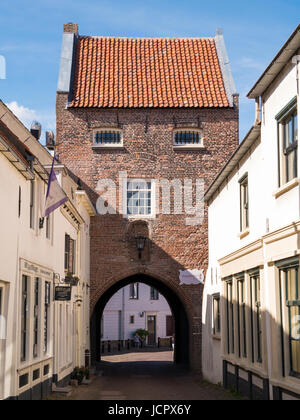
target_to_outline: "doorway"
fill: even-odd
[[[157,341],[157,336],[156,332],[157,324],[157,319],[156,315],[147,315],[147,330],[149,334],[148,337],[147,342],[149,346],[155,346]]]

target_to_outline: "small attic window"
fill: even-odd
[[[110,129],[98,129],[94,130],[93,147],[94,148],[116,147],[122,147],[123,145],[123,141],[122,130],[118,129],[112,129],[108,128]]]
[[[199,148],[203,147],[203,138],[201,130],[191,129],[179,129],[174,132],[174,147],[177,148]]]

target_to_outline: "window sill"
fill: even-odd
[[[247,229],[242,232],[238,234],[238,236],[241,240],[242,239],[249,235],[250,234],[250,230],[248,229]]]
[[[101,145],[93,144],[92,147],[93,150],[111,149],[124,149],[124,148],[123,144],[111,145]]]
[[[275,198],[276,199],[287,192],[299,185],[299,178],[295,178],[286,184],[277,189],[273,194],[273,195]]]
[[[173,145],[173,149],[176,150],[200,150],[198,149],[202,150],[206,148],[202,145]]]
[[[145,219],[145,220],[154,219],[156,218],[156,216],[152,214],[150,215],[130,215],[126,214],[125,217],[126,218],[132,221],[135,220],[139,221]]]

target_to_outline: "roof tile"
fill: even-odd
[[[227,97],[214,39],[210,38],[189,39],[169,38],[164,39],[138,38],[110,38],[80,37],[77,44],[73,98],[69,106],[74,107],[146,108],[151,107],[170,108],[177,107],[196,108],[207,107],[230,107]]]

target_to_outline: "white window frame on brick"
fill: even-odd
[[[119,148],[123,148],[123,130],[121,129],[107,127],[109,128],[98,128],[93,130],[93,149]],[[99,133],[110,133],[114,134],[116,133],[120,135],[120,142],[116,142],[112,141],[112,142],[99,143],[97,140],[97,134]]]
[[[132,219],[144,219],[155,218],[156,213],[155,212],[156,206],[155,181],[147,179],[126,179],[123,183],[123,206],[125,217]],[[138,194],[136,199],[141,201],[142,205],[136,207],[140,209],[148,207],[142,200],[150,200],[150,213],[146,214],[128,213],[128,199],[129,201],[128,188],[130,183],[145,183],[143,184],[149,183],[151,184],[151,188],[140,189],[139,191],[140,193],[149,194],[150,192],[150,199],[149,196],[143,198]],[[134,190],[129,190],[132,192]],[[138,193],[138,189],[137,192]]]
[[[187,128],[179,128],[174,130],[173,135],[173,145],[174,149],[200,149],[204,148],[204,144],[203,133],[201,129],[191,128],[185,127]],[[196,138],[192,139],[190,143],[186,142],[184,142],[184,133],[192,133],[194,137],[195,134],[199,136],[199,143],[192,142],[196,140]],[[182,139],[178,141],[176,138],[178,134],[179,136],[181,132],[183,135]]]

